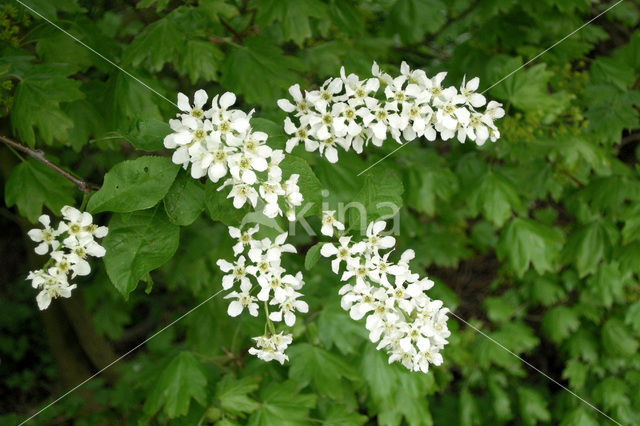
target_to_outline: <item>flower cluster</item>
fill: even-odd
[[[423,136],[433,142],[439,133],[440,139],[447,140],[456,137],[462,144],[468,139],[481,146],[489,139],[494,142],[501,136],[493,121],[504,116],[504,111],[498,102],[490,101],[483,112],[476,110],[486,104],[485,96],[477,92],[479,79],[464,80],[460,88],[441,86],[447,72],[442,72],[430,78],[421,70],[411,70],[404,61],[401,66],[401,74],[394,78],[380,70],[375,61],[372,67],[373,78],[361,80],[356,74],[346,75],[343,67],[338,78],[330,78],[317,90],[302,92],[299,85],[294,85],[288,90],[294,100],[280,99],[277,105],[291,116],[284,119],[284,130],[290,137],[286,145],[286,151],[291,152],[298,144],[303,143],[307,151],[318,151],[334,164],[338,159],[338,146],[347,151],[352,148],[359,154],[369,142],[379,147],[390,136],[399,143]]]
[[[214,184],[225,178],[218,190],[231,186],[228,198],[233,198],[233,207],[240,208],[247,203],[256,208],[259,204],[264,214],[271,218],[282,214],[290,220],[295,220],[295,207],[300,206],[303,200],[297,182],[299,176],[295,173],[283,181],[282,171],[279,165],[284,158],[283,150],[273,150],[266,144],[267,133],[252,130],[250,123],[253,110],[247,113],[237,109],[230,109],[236,100],[236,96],[229,92],[213,97],[210,109],[204,109],[209,97],[204,90],[198,90],[194,96],[193,106],[185,94],[178,93],[178,106],[181,112],[177,114],[177,119],[171,119],[169,123],[173,132],[164,138],[164,146],[169,149],[175,149],[171,160],[187,169],[191,165],[190,174],[195,180],[207,176]]]
[[[339,274],[342,262],[345,267],[340,280],[347,282],[340,290],[342,308],[350,313],[351,319],[360,320],[366,316],[366,325],[371,342],[378,342],[377,349],[385,349],[390,356],[389,363],[399,361],[409,370],[427,372],[430,364],[439,365],[444,361],[439,351],[448,343],[447,339],[450,335],[447,325],[448,308],[443,308],[443,301],[430,299],[424,292],[435,284],[427,278],[421,278],[410,270],[409,263],[415,256],[413,250],[408,250],[403,253],[397,263],[390,262],[389,256],[395,244],[395,237],[381,235],[385,227],[385,221],[371,222],[366,231],[366,238],[359,242],[353,242],[350,236],[339,237],[338,244],[327,243],[322,246],[321,253],[324,257],[333,257],[331,265],[334,273]]]
[[[38,255],[50,254],[50,258],[42,269],[29,272],[27,279],[31,280],[33,288],[40,290],[36,298],[39,309],[44,310],[50,305],[52,299],[59,297],[71,297],[71,291],[77,287],[68,281],[78,276],[86,276],[92,271],[87,257],[101,257],[105,255],[105,249],[95,241],[95,238],[103,238],[108,232],[107,227],[93,224],[92,215],[69,206],[64,206],[61,210],[63,220],[54,228],[48,215],[40,215],[39,222],[43,225],[43,229],[33,229],[28,232],[28,236],[39,245],[34,249]]]
[[[264,336],[256,337],[256,347],[248,351],[266,361],[276,360],[282,363],[289,358],[283,352],[292,340],[290,335],[276,334],[273,322],[283,322],[291,328],[296,322],[296,312],[306,313],[309,309],[307,303],[299,299],[302,295],[299,291],[304,285],[302,273],[290,274],[281,265],[281,257],[283,253],[296,253],[294,245],[286,243],[287,233],[280,234],[274,239],[255,239],[254,235],[259,231],[259,225],[250,228],[244,229],[229,227],[229,234],[238,241],[233,248],[236,259],[232,263],[223,259],[217,260],[217,265],[225,274],[222,279],[223,290],[232,290],[224,298],[231,299],[227,312],[232,317],[238,316],[246,309],[250,315],[257,317],[259,313],[259,302],[263,302],[268,330]],[[272,306],[271,313],[268,306]],[[245,251],[249,260],[245,256]]]

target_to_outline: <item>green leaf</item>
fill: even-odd
[[[348,203],[345,207],[349,209],[349,226],[357,230],[366,228],[370,222],[382,218],[389,218],[395,216],[402,206],[403,201],[402,196],[404,189],[401,179],[395,171],[388,169],[380,171],[370,172],[365,177],[364,184],[354,199],[354,205],[350,207]]]
[[[547,401],[539,392],[534,389],[529,387],[522,386],[517,388],[520,413],[524,424],[530,425],[534,425],[540,422],[547,422],[551,420],[551,414],[547,407]]]
[[[547,311],[544,315],[542,323],[542,326],[545,332],[554,343],[559,343],[571,335],[571,333],[577,330],[581,324],[578,316],[574,310],[565,306],[557,306]]]
[[[249,419],[248,425],[253,426],[281,426],[308,425],[309,410],[316,406],[316,396],[311,394],[299,394],[297,391],[297,386],[295,382],[289,381],[282,383],[273,383],[269,386],[260,392],[260,398],[262,402],[261,408],[253,413]]]
[[[600,262],[604,258],[606,251],[607,236],[605,228],[599,222],[595,222],[580,229],[572,234],[567,245],[567,251],[575,253],[575,266],[581,278],[596,271]]]
[[[179,241],[180,227],[171,223],[166,216],[163,208],[157,207],[156,208],[127,214],[114,214],[109,223],[109,232],[102,242],[106,250],[104,261],[107,273],[111,281],[119,292],[126,298],[137,286],[139,280],[147,273],[162,266],[167,260],[171,258],[177,249]]]
[[[551,71],[547,70],[547,64],[538,64],[530,67],[531,68],[521,70],[491,89],[491,93],[500,98],[510,101],[515,107],[528,112],[542,112],[546,117],[545,122],[549,122],[554,117],[560,113],[568,106],[571,96],[564,92],[550,93],[548,87],[549,81],[555,74]],[[506,69],[503,70],[497,80],[515,69],[513,62],[509,62]]]
[[[189,40],[186,44],[180,61],[176,65],[179,72],[184,75],[188,75],[192,85],[200,80],[210,82],[218,80],[218,74],[221,64],[225,57],[223,52],[211,41],[199,40]]]
[[[258,11],[256,17],[256,21],[263,26],[270,24],[275,21],[279,21],[279,26],[282,30],[284,40],[292,40],[301,47],[304,41],[312,36],[311,27],[309,21],[311,17],[322,19],[327,19],[327,8],[325,4],[317,0],[258,0],[256,7]]]
[[[287,179],[293,174],[299,174],[298,185],[303,196],[304,200],[301,206],[296,209],[296,213],[301,213],[304,217],[315,214],[321,213],[322,197],[322,185],[306,161],[299,157],[288,154],[280,164],[282,171],[282,175],[283,181]]]
[[[326,306],[319,315],[317,324],[318,326],[318,335],[322,343],[328,350],[335,346],[342,354],[351,354],[356,353],[360,345],[367,340],[368,333],[365,328],[353,321],[345,311],[340,308],[338,299],[333,303]]]
[[[153,119],[143,121],[139,121],[136,127],[126,138],[136,149],[149,152],[158,151],[164,149],[163,141],[165,136],[172,132],[167,122]]]
[[[622,321],[616,318],[611,318],[603,325],[601,332],[601,339],[605,350],[614,356],[629,357],[633,355],[637,352],[639,345],[637,341],[627,329]]]
[[[13,168],[5,185],[5,204],[9,207],[16,205],[20,214],[34,224],[43,211],[44,205],[55,214],[59,214],[61,208],[65,205],[74,205],[74,185],[52,170],[34,159],[30,158]]]
[[[578,389],[582,388],[586,381],[588,374],[588,369],[586,365],[581,361],[577,359],[572,359],[567,362],[565,369],[563,370],[562,377],[564,379],[568,379],[571,388]]]
[[[556,270],[558,256],[563,243],[563,235],[555,228],[524,218],[515,218],[502,231],[497,248],[497,253],[500,259],[506,259],[518,277],[522,277],[531,264],[539,274]]]
[[[286,89],[297,82],[299,78],[292,70],[301,70],[301,64],[298,59],[290,56],[283,55],[281,50],[270,40],[260,37],[249,37],[244,40],[244,46],[234,46],[222,66],[220,83],[226,89],[244,95],[246,101],[260,103],[266,105],[272,105],[275,99],[283,96]]]
[[[130,160],[119,163],[106,173],[101,189],[90,198],[86,210],[95,213],[110,211],[122,213],[145,209],[156,205],[167,193],[178,173],[179,167],[166,158],[149,156],[144,156],[134,160]]]
[[[470,211],[472,215],[482,212],[487,219],[493,222],[497,227],[501,227],[511,217],[512,211],[520,209],[520,200],[513,184],[506,178],[502,175],[496,172],[489,171],[484,177],[481,184],[471,193],[467,201]]]
[[[14,102],[11,114],[11,124],[13,129],[22,141],[32,147],[36,144],[36,128],[41,139],[48,144],[52,144],[54,140],[68,142],[68,131],[75,124],[61,108],[61,103],[82,99],[85,95],[79,90],[80,82],[66,77],[74,72],[74,68],[63,64],[47,64],[45,65],[34,65],[27,71],[16,88],[14,95]]]
[[[185,226],[189,225],[196,220],[205,208],[204,195],[204,186],[198,181],[190,177],[187,172],[182,169],[178,175],[164,198],[164,204],[165,210],[170,221],[178,225]]]
[[[408,170],[407,195],[407,204],[419,211],[425,213],[430,216],[434,215],[436,211],[436,196],[444,201],[449,201],[453,194],[457,192],[459,188],[458,180],[455,174],[447,168],[435,167],[428,168],[411,168]]]
[[[234,415],[241,415],[244,413],[250,413],[256,410],[260,405],[248,395],[258,389],[258,380],[253,377],[247,377],[240,379],[236,379],[231,375],[226,375],[221,381],[217,383],[215,396],[220,401],[220,405],[222,409]]]
[[[144,61],[148,69],[153,72],[161,71],[166,62],[173,62],[178,63],[179,55],[185,43],[186,33],[178,18],[183,15],[184,9],[179,7],[170,13],[150,24],[144,27],[143,31],[135,37],[133,41],[127,46],[124,56],[124,61],[130,64],[134,67],[137,67]]]
[[[236,209],[232,204],[232,200],[227,198],[230,188],[228,187],[218,190],[221,185],[220,181],[217,183],[207,180],[205,187],[205,203],[208,213],[212,220],[221,222],[229,226],[238,226],[246,215],[250,212],[249,208],[246,204],[240,209]]]
[[[332,405],[323,423],[326,426],[361,426],[369,419],[355,410],[351,411],[346,408],[346,407],[338,405]]]
[[[207,380],[204,374],[199,360],[191,352],[181,352],[171,360],[169,364],[160,374],[144,404],[144,412],[148,415],[152,415],[162,408],[164,413],[170,418],[175,418],[189,413],[191,398],[195,400],[203,406],[206,402],[206,395]]]
[[[434,33],[443,25],[446,20],[447,9],[444,3],[439,0],[397,0],[390,12],[387,26],[392,33],[398,33],[405,44],[409,44],[416,43],[422,40],[425,34],[430,34]]]
[[[342,381],[343,377],[352,381],[357,380],[358,376],[354,368],[345,362],[342,358],[316,346],[306,343],[302,343],[291,346],[288,350],[290,359],[289,378],[298,382],[301,386],[305,386],[313,382],[318,393],[339,400],[343,398],[343,393],[347,390]]]
[[[367,384],[371,393],[371,397],[374,402],[381,402],[389,398],[395,393],[398,388],[399,381],[394,366],[389,366],[385,354],[375,349],[375,345],[371,344],[366,344],[361,360],[360,369],[361,376]]]
[[[319,242],[312,246],[307,252],[305,256],[305,270],[311,270],[315,265],[318,261],[320,257],[320,250],[324,242]]]

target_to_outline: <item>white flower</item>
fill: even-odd
[[[35,248],[35,252],[40,255],[43,255],[47,253],[50,247],[55,251],[61,243],[55,238],[63,232],[50,227],[50,219],[48,215],[44,214],[37,219],[43,225],[44,229],[33,229],[28,232],[28,236],[35,242],[41,243]]]
[[[207,93],[201,89],[196,91],[194,95],[194,106],[192,107],[187,96],[182,93],[178,93],[177,97],[178,101],[177,104],[179,109],[188,115],[192,116],[197,119],[203,119],[205,115],[204,113],[203,106],[206,104],[208,97]]]
[[[255,207],[257,203],[258,197],[258,193],[255,188],[248,184],[244,182],[233,179],[226,181],[225,184],[230,183],[232,184],[232,189],[227,197],[228,198],[233,198],[233,206],[237,209],[241,208],[248,201],[251,206]]]
[[[280,309],[279,311],[271,312],[269,317],[272,321],[279,322],[284,318],[285,324],[290,327],[294,325],[296,320],[295,312],[298,311],[304,313],[308,313],[308,306],[306,302],[296,299],[303,295],[290,287],[286,287],[282,288],[275,288],[274,297],[269,304],[278,304]]]
[[[288,360],[288,356],[284,354],[284,352],[292,341],[292,334],[283,334],[282,332],[278,334],[266,335],[253,338],[256,342],[256,346],[249,349],[249,353],[267,362],[274,360],[278,361],[281,364]]]
[[[351,236],[344,236],[339,238],[339,247],[331,243],[325,243],[321,248],[320,252],[323,257],[337,256],[331,263],[333,272],[337,274],[339,272],[340,264],[343,261],[348,262],[355,255],[363,253],[366,247],[366,243],[361,242],[351,245]]]
[[[47,309],[53,299],[60,297],[69,298],[71,295],[71,291],[76,288],[76,284],[70,285],[67,281],[66,275],[53,275],[49,274],[45,276],[45,281],[41,287],[41,290],[36,297],[37,304],[40,310]]]
[[[240,292],[234,291],[229,293],[225,298],[237,298],[229,304],[227,312],[229,316],[234,317],[239,316],[246,307],[251,316],[257,317],[258,313],[258,309],[257,298],[250,294],[252,287],[248,280],[242,282],[240,285]]]
[[[367,250],[372,253],[378,253],[378,250],[392,248],[395,244],[395,238],[392,236],[380,236],[380,234],[385,228],[387,224],[383,221],[379,221],[375,222],[370,222],[366,230],[366,238],[365,242],[367,246]]]
[[[308,102],[304,98],[300,89],[299,84],[295,84],[288,89],[288,90],[293,99],[294,99],[295,105],[286,99],[278,99],[277,104],[284,112],[290,112],[297,111],[298,114],[305,114],[308,112],[309,106]]]
[[[462,98],[464,103],[468,104],[475,108],[483,106],[486,102],[486,98],[482,94],[476,93],[479,86],[479,78],[477,77],[473,78],[465,83],[466,75],[463,79],[462,84],[460,88],[460,95]]]
[[[216,263],[221,270],[227,274],[222,277],[222,286],[225,291],[232,287],[235,282],[240,282],[241,284],[249,281],[246,275],[247,271],[245,266],[246,260],[244,256],[240,256],[235,263],[231,263],[223,259],[219,259]]]
[[[249,245],[253,238],[252,236],[259,230],[259,225],[255,225],[254,227],[248,228],[245,232],[240,228],[229,226],[228,231],[230,236],[238,240],[236,244],[233,247],[234,255],[237,256],[244,251],[244,247]]]
[[[340,231],[344,231],[345,227],[342,223],[335,219],[334,214],[335,216],[335,211],[323,211],[322,218],[322,223],[321,234],[328,236],[333,236],[333,230],[334,228]]]

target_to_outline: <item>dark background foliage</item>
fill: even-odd
[[[343,154],[337,166],[298,151],[330,194],[330,203],[353,200],[364,186],[384,178],[389,184],[371,196],[401,201],[399,248],[414,248],[419,268],[438,282],[431,293],[476,327],[624,424],[640,424],[640,290],[640,185],[639,170],[640,40],[638,2],[627,0],[486,93],[505,104],[506,117],[498,122],[503,139],[482,148],[450,142],[413,142],[361,177],[356,174],[397,147],[391,141],[362,155]],[[606,423],[606,419],[483,336],[452,318],[450,344],[444,352],[445,363],[428,374],[411,374],[387,361],[366,339],[364,328],[339,309],[338,282],[324,259],[305,272],[311,313],[297,324],[287,366],[268,364],[246,356],[250,336],[260,333],[260,320],[227,318],[225,302],[214,299],[36,418],[36,423],[287,424],[538,424],[587,425]],[[245,109],[255,107],[273,146],[283,146],[282,115],[274,103],[293,82],[312,89],[341,68],[367,77],[373,60],[392,73],[403,60],[431,75],[447,69],[447,84],[458,84],[464,76],[480,76],[482,91],[614,3],[579,0],[326,0],[273,0],[129,1],[39,0],[26,3],[172,101],[177,91],[237,92]],[[146,210],[129,214],[142,223],[150,224],[165,242],[162,264],[141,261],[140,273],[124,283],[111,280],[101,261],[70,299],[39,313],[25,275],[42,264],[24,235],[42,211],[56,213],[65,202],[79,204],[83,195],[73,185],[33,160],[23,162],[5,146],[0,146],[0,167],[6,205],[0,210],[0,293],[0,422],[15,424],[156,332],[221,288],[215,259],[230,256],[231,242],[209,187],[196,182],[189,189],[200,201],[177,213],[170,197],[186,185],[181,171],[165,199]],[[175,107],[12,0],[0,3],[0,134],[45,152],[50,161],[97,185],[115,164],[151,153],[168,157],[161,144]],[[115,227],[126,213],[100,213],[97,220]],[[294,241],[303,254],[317,240],[299,234]],[[291,267],[303,268],[303,257],[291,259]]]

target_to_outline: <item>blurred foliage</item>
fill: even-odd
[[[503,102],[508,114],[498,123],[503,139],[482,148],[450,142],[414,142],[359,178],[356,174],[397,147],[391,142],[360,156],[350,151],[335,165],[301,151],[293,170],[311,166],[302,192],[320,202],[320,188],[330,189],[329,206],[359,198],[401,202],[399,248],[414,248],[419,265],[438,283],[431,292],[465,319],[623,424],[640,424],[640,166],[640,89],[640,9],[637,1],[627,0],[500,84],[491,85],[614,3],[583,0],[236,0],[100,0],[26,1],[29,5],[169,99],[204,87],[211,94],[235,90],[248,110],[254,106],[275,147],[284,143],[276,101],[294,82],[311,89],[341,68],[366,76],[374,59],[387,71],[396,71],[402,59],[432,75],[446,69],[448,84],[458,84],[464,76],[479,76],[490,97]],[[312,312],[296,325],[289,363],[282,367],[248,357],[249,337],[261,333],[262,322],[252,318],[230,319],[223,299],[214,298],[120,363],[118,381],[95,380],[36,417],[36,423],[282,425],[321,423],[331,425],[528,424],[592,425],[608,420],[475,331],[451,318],[452,337],[444,352],[445,363],[428,374],[412,374],[392,365],[367,340],[364,328],[339,309],[338,282],[316,250],[307,259],[305,295]],[[90,202],[100,220],[111,225],[111,246],[133,237],[138,247],[116,252],[92,277],[81,281],[75,298],[85,298],[96,331],[123,353],[221,288],[215,260],[230,255],[232,242],[221,223],[236,220],[207,185],[188,180],[167,161],[142,157],[145,152],[163,155],[162,140],[175,107],[12,0],[0,6],[0,134],[45,151],[54,162],[92,182],[105,184]],[[49,396],[66,390],[45,344],[45,331],[24,278],[30,265],[14,222],[35,221],[39,214],[74,199],[79,203],[82,194],[33,161],[20,163],[2,146],[0,154],[6,208],[0,218],[4,282],[0,299],[1,421],[12,425],[45,404]],[[144,196],[113,197],[107,187],[117,184],[149,187]],[[130,167],[152,167],[155,178],[132,183]],[[318,241],[299,231],[293,240],[302,254]],[[303,270],[303,255],[290,266]]]

